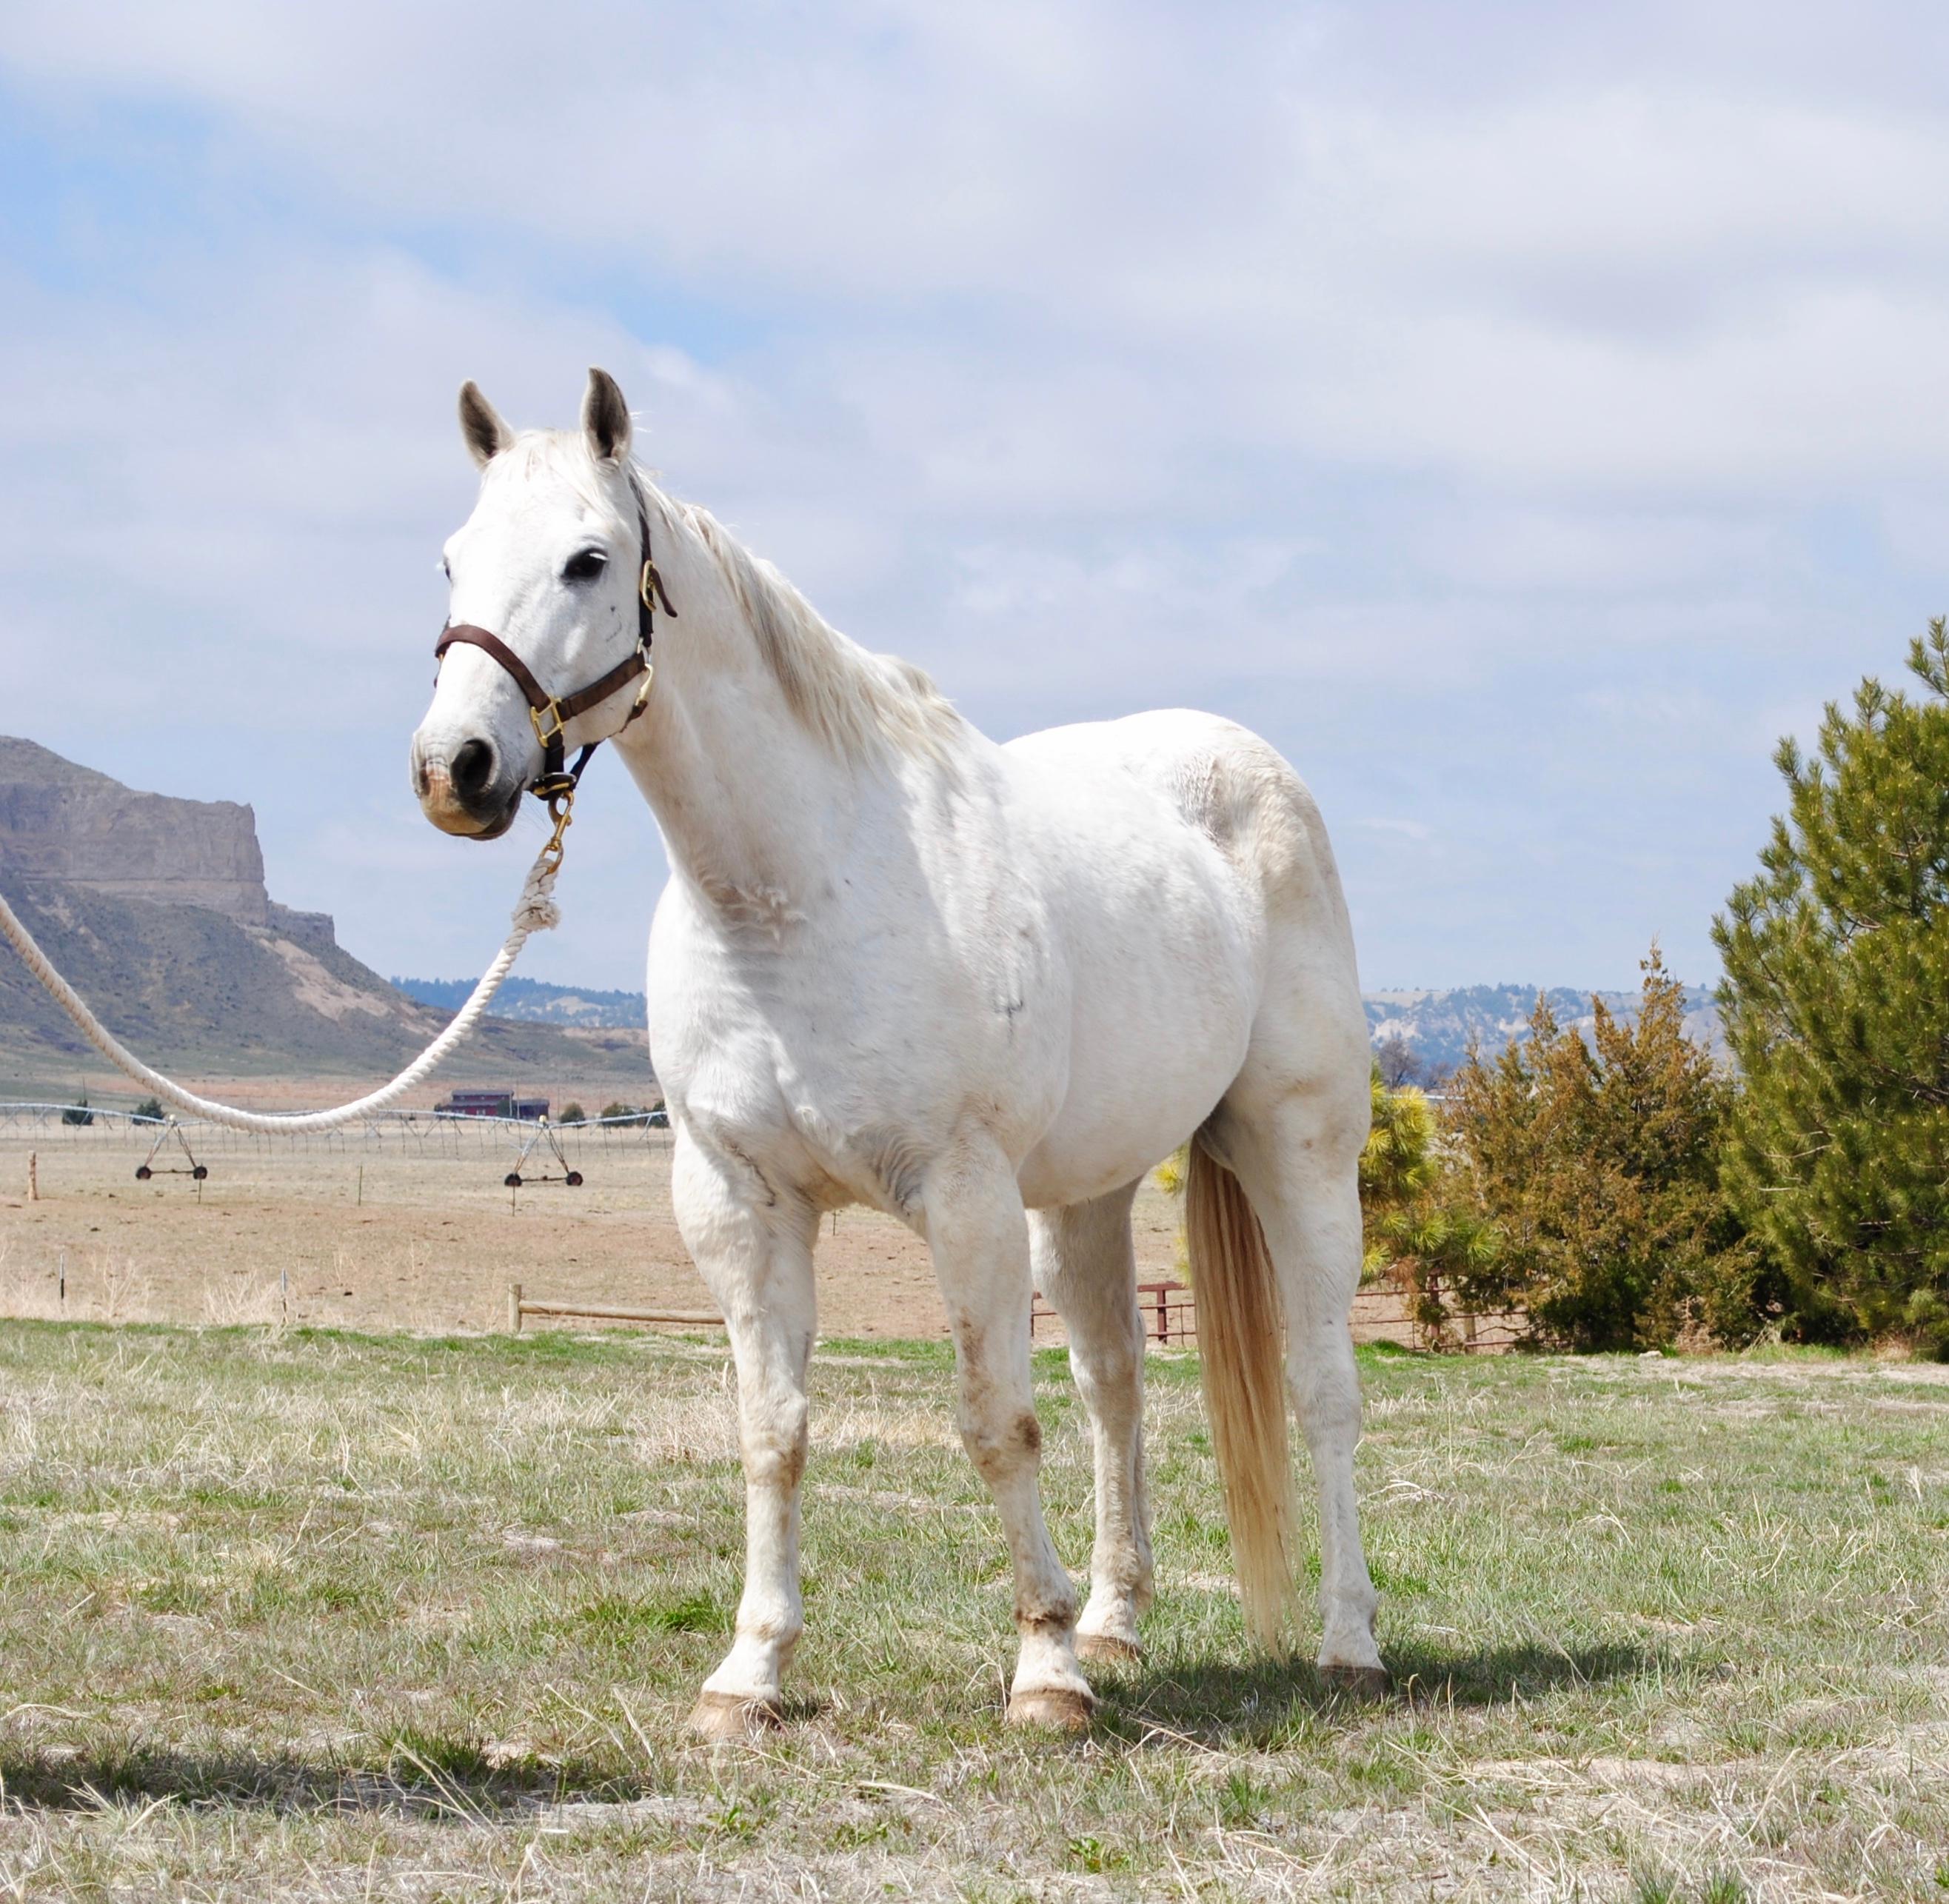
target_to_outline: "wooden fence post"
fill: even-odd
[[[27,1177],[27,1201],[36,1202],[39,1199],[37,1166],[37,1153],[30,1152],[28,1161]]]
[[[518,1333],[522,1333],[523,1324],[522,1307],[522,1286],[519,1282],[508,1284],[507,1293],[507,1309],[508,1326],[510,1332]]]

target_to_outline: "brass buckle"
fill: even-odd
[[[561,714],[558,702],[551,698],[544,708],[530,708],[530,720],[539,742],[545,751],[554,742],[560,739],[565,730],[565,723]],[[543,725],[544,714],[552,719],[553,725],[552,729]]]
[[[655,605],[654,593],[661,586],[661,578],[651,559],[645,556],[639,577],[639,594],[643,605],[654,613]]]

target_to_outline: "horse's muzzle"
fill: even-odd
[[[481,840],[498,838],[513,826],[524,789],[518,773],[511,773],[489,741],[476,736],[449,746],[415,737],[411,758],[412,786],[424,814],[434,826],[449,834]]]

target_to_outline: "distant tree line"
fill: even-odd
[[[1685,1034],[1683,990],[1654,948],[1644,962],[1639,1012],[1627,1022],[1596,999],[1588,1040],[1537,1003],[1526,1038],[1488,1059],[1475,1048],[1433,1105],[1406,1051],[1376,1050],[1373,1129],[1361,1171],[1371,1271],[1410,1291],[1428,1328],[1444,1330],[1450,1308],[1522,1309],[1538,1342],[1586,1349],[1645,1349],[1690,1342],[1740,1347],[1762,1337],[1834,1344],[1890,1339],[1949,1360],[1949,636],[1941,619],[1910,646],[1907,690],[1864,680],[1848,707],[1829,705],[1812,758],[1786,740],[1775,755],[1788,795],[1755,877],[1737,885],[1713,929],[1724,973],[1717,994],[1731,1061],[1723,1064]]]
[[[603,1107],[598,1119],[592,1121],[580,1102],[572,1102],[564,1106],[555,1121],[558,1126],[580,1125],[592,1121],[626,1125],[661,1125],[668,1122],[664,1105],[639,1106],[614,1100]]]

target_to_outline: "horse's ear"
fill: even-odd
[[[464,438],[477,466],[484,468],[493,456],[511,446],[514,440],[513,431],[472,381],[464,382],[459,394],[458,412]]]
[[[591,367],[582,412],[583,425],[591,453],[599,460],[621,460],[627,456],[632,437],[632,424],[626,400],[616,381],[601,369]]]

